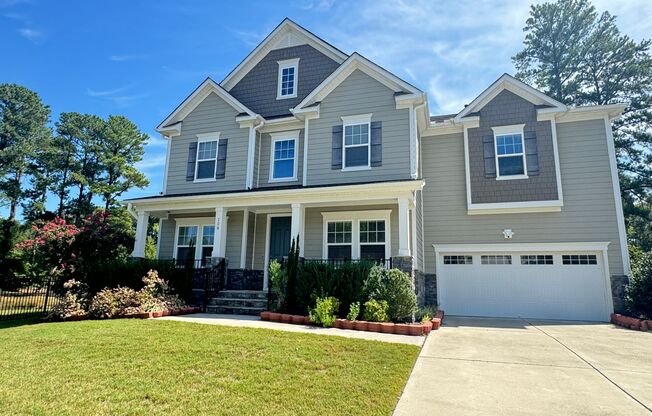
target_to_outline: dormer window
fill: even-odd
[[[278,84],[277,99],[293,98],[297,96],[297,90],[298,68],[299,58],[281,61],[278,61],[279,68],[278,73]]]
[[[519,125],[494,127],[493,126],[494,136],[497,179],[524,179],[528,177],[526,173],[527,171],[526,160],[524,148],[524,136],[523,132],[524,124]]]

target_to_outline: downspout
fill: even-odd
[[[425,107],[426,103],[425,100],[423,103],[413,108],[414,123],[415,139],[415,149],[416,157],[415,170],[414,174],[416,174],[416,178],[419,178],[421,176],[419,172],[420,170],[420,140],[418,130],[418,126],[417,111],[420,109]]]
[[[252,189],[254,180],[253,176],[254,166],[254,160],[256,148],[256,134],[259,128],[260,128],[265,124],[265,120],[261,116],[257,115],[256,116],[261,122],[257,125],[251,127],[250,149],[248,156],[248,162],[247,183],[246,185],[247,189]]]

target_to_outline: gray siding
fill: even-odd
[[[256,270],[264,269],[265,250],[266,242],[267,214],[257,214],[256,217],[255,240],[255,246],[253,252],[254,260],[252,269],[258,269]]]
[[[246,260],[245,268],[252,268],[252,262],[254,246],[255,230],[255,226],[256,214],[250,211],[248,215],[249,216],[249,220],[247,234],[248,234],[247,239],[247,243]]]
[[[225,255],[228,260],[228,268],[239,268],[240,264],[242,240],[243,224],[243,211],[230,211],[226,214],[228,215],[227,230]]]
[[[269,182],[270,174],[271,150],[271,135],[266,133],[259,139],[260,143],[260,162],[258,165],[256,180],[259,188],[297,185],[302,184],[303,154],[304,131],[300,130],[298,142],[295,146],[295,163],[297,163],[297,181]]]
[[[520,202],[527,201],[554,200],[558,199],[553,147],[551,131],[551,125],[549,121],[537,122],[536,109],[532,103],[505,89],[486,105],[480,112],[480,128],[469,129],[468,134],[472,203],[479,203]],[[539,166],[539,175],[531,176],[527,179],[505,180],[498,180],[494,178],[485,178],[484,173],[483,144],[483,137],[493,135],[492,127],[517,124],[525,124],[524,131],[536,131]]]
[[[163,220],[161,222],[161,226],[159,231],[160,235],[159,247],[158,254],[158,258],[163,259],[168,259],[174,257],[174,240],[176,227],[175,225],[175,221],[171,219]]]
[[[266,118],[290,115],[289,109],[294,107],[298,104],[315,88],[339,66],[339,64],[309,45],[300,45],[271,51],[228,92],[250,109]],[[300,58],[298,66],[298,80],[297,97],[277,100],[278,61]]]
[[[623,274],[623,267],[609,162],[605,129],[603,120],[586,121],[558,124],[557,128],[564,204],[561,212],[544,213],[483,215],[467,216],[463,156],[463,135],[459,134],[423,138],[423,174],[426,184],[424,189],[425,255],[425,273],[433,273],[435,261],[432,244],[506,243],[501,233],[504,228],[511,228],[515,233],[512,243],[565,242],[590,242],[609,241],[609,265],[611,274]]]
[[[199,192],[212,192],[232,190],[241,190],[245,189],[248,139],[248,128],[240,128],[235,119],[237,112],[219,97],[212,93],[184,119],[180,136],[172,137],[171,144],[166,194],[179,194]],[[222,138],[228,139],[226,166],[225,178],[210,182],[194,183],[186,180],[186,173],[189,144],[197,141],[197,134],[219,132]]]
[[[323,258],[322,247],[323,249],[323,221],[322,212],[352,211],[381,210],[391,209],[390,220],[391,246],[391,252],[392,256],[396,256],[398,252],[398,226],[397,205],[374,205],[372,206],[325,207],[315,208],[307,208],[305,211],[305,243],[304,247],[305,253],[305,258],[319,259]]]
[[[409,111],[405,109],[397,110],[392,90],[357,69],[320,103],[320,119],[309,120],[308,159],[308,172],[307,185],[335,184],[404,179],[410,179]],[[369,170],[342,172],[344,171],[331,169],[332,126],[343,124],[340,117],[372,113],[372,121],[382,121],[382,166],[374,167]]]

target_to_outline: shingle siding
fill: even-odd
[[[564,191],[564,205],[561,212],[543,213],[484,215],[467,215],[465,184],[463,137],[462,133],[423,138],[423,176],[426,183],[423,193],[424,203],[425,273],[434,273],[435,262],[433,244],[506,243],[501,231],[506,228],[514,230],[514,236],[510,243],[571,242],[610,242],[608,249],[610,273],[616,275],[623,274],[623,261],[621,253],[604,121],[596,120],[557,124],[557,128],[562,186]]]
[[[503,90],[480,111],[480,128],[473,128],[468,130],[469,156],[472,202],[479,203],[521,202],[532,201],[554,200],[558,199],[551,126],[550,121],[537,121],[535,105],[507,90]],[[517,124],[525,124],[524,131],[536,131],[539,167],[539,175],[531,176],[527,179],[505,180],[498,180],[494,178],[486,178],[484,170],[483,137],[493,135],[492,127]]]
[[[339,66],[339,64],[309,45],[301,45],[271,51],[228,92],[250,109],[266,118],[290,115],[289,109],[294,107],[298,104],[315,88]],[[297,98],[277,99],[278,77],[278,61],[285,60],[299,58],[297,94]]]
[[[235,119],[237,112],[213,92],[191,112],[183,121],[181,135],[171,138],[171,144],[166,194],[174,194],[234,190],[241,190],[245,189],[248,138],[249,128],[240,128]],[[197,134],[207,133],[220,132],[220,138],[228,139],[225,178],[203,183],[195,183],[186,180],[189,144],[197,141]]]
[[[333,184],[403,179],[410,179],[410,162],[409,111],[405,109],[397,110],[394,98],[394,92],[379,82],[359,70],[355,71],[328,95],[320,104],[320,118],[309,121],[308,154],[308,172],[307,185]],[[353,171],[332,170],[331,165],[332,127],[343,123],[340,117],[372,113],[372,121],[382,121],[382,166],[374,167],[369,170]]]

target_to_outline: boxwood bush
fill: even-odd
[[[641,255],[637,260],[633,266],[632,275],[626,291],[626,300],[630,313],[637,317],[648,319],[652,319],[652,251]]]

